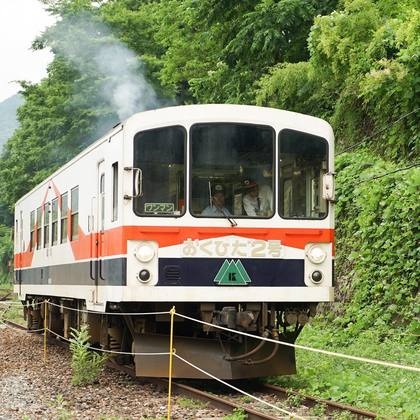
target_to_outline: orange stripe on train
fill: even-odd
[[[253,239],[272,240],[280,240],[283,245],[296,248],[303,249],[308,242],[334,243],[334,229],[270,228],[225,228],[203,227],[172,227],[138,226],[124,226],[97,233],[85,234],[79,226],[78,239],[70,242],[75,260],[113,256],[127,253],[127,240],[152,240],[158,242],[160,248],[180,244],[189,238],[202,240],[232,235]],[[28,251],[24,253],[15,255],[15,268],[29,267],[32,262],[33,252]]]

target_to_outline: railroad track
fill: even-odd
[[[11,293],[8,293],[8,294],[1,296],[0,297],[0,301],[4,301],[8,299],[11,295]]]
[[[273,413],[273,409],[269,411],[254,407],[255,401],[251,403],[244,403],[242,399],[243,395],[239,394],[232,396],[232,393],[226,395],[226,387],[223,391],[217,381],[201,382],[199,386],[195,380],[172,381],[172,388],[175,393],[190,398],[201,401],[215,408],[228,412],[232,412],[237,409],[242,410],[248,420],[274,420],[286,417],[279,412]],[[303,406],[309,410],[317,405],[325,408],[323,415],[327,417],[341,413],[346,412],[352,415],[357,419],[377,418],[377,414],[372,412],[348,405],[303,394],[303,393],[269,384],[265,384],[257,381],[249,381],[246,385],[243,381],[238,387],[251,394],[257,394],[259,399],[264,399],[275,400],[274,403],[278,404],[290,412],[300,412],[301,408],[297,407],[293,408],[288,407],[286,402],[291,396],[295,396],[298,401],[300,406]],[[168,384],[168,379],[150,378],[136,378],[134,368],[118,365],[110,360],[109,367],[126,373],[136,380],[140,383],[152,382],[166,391]],[[212,392],[208,391],[208,384],[211,384]],[[299,414],[302,418],[306,415]],[[315,415],[310,415],[313,419]]]
[[[303,393],[252,380],[245,382],[235,382],[240,389],[263,400],[292,412],[303,418],[310,417],[315,418],[314,414],[310,415],[312,407],[323,406],[323,416],[329,417],[343,412],[347,412],[357,419],[377,418],[377,414],[348,405],[303,394]],[[183,380],[174,380],[172,384],[173,393],[201,401],[214,408],[230,413],[237,409],[242,410],[248,420],[273,420],[289,417],[286,415],[269,408],[262,408],[261,404],[249,398],[244,399],[243,395],[225,387],[215,381],[202,382]],[[127,374],[139,383],[153,383],[166,392],[168,385],[168,379],[150,378],[137,378],[133,367],[120,365],[109,359],[107,366]],[[1,321],[10,326],[25,331],[26,327],[11,321]],[[50,339],[48,343],[67,347],[67,343],[56,339]],[[291,407],[287,403],[293,397],[297,407]]]

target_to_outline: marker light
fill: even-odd
[[[315,245],[315,246],[310,247],[308,251],[307,250],[307,255],[310,261],[315,264],[320,264],[325,261],[325,260],[327,256],[326,252],[320,247]]]
[[[317,284],[320,283],[323,277],[322,272],[321,272],[317,270],[313,272],[312,272],[311,276],[311,280],[315,283]]]
[[[144,269],[138,273],[138,280],[143,283],[147,283],[151,278],[150,272],[148,270]]]
[[[135,254],[136,258],[141,262],[145,263],[150,261],[154,257],[155,253],[154,249],[151,246],[147,245],[141,245],[136,249]]]

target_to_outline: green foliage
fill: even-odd
[[[13,253],[12,230],[9,226],[7,226],[0,224],[0,284],[11,283],[11,274],[10,270],[12,269]]]
[[[177,404],[182,407],[184,408],[188,408],[195,409],[203,408],[207,407],[208,404],[202,401],[196,400],[195,400],[188,398],[183,397],[177,399]]]
[[[277,377],[270,380],[284,387],[298,388],[307,393],[353,405],[378,413],[387,418],[417,418],[420,407],[418,396],[418,373],[389,367],[377,366],[367,363],[357,362],[303,350],[297,350],[297,375]],[[350,340],[346,332],[319,321],[314,325],[306,326],[298,340],[298,344],[358,356],[388,361],[413,366],[418,365],[418,356],[419,346],[411,343],[405,344],[399,336],[385,338],[373,330],[364,332]]]
[[[311,414],[317,418],[324,418],[326,411],[327,406],[323,403],[317,403],[311,410]]]
[[[247,415],[243,409],[235,408],[232,414],[228,415],[223,417],[223,420],[246,420],[247,416]]]
[[[292,407],[297,407],[301,406],[304,399],[305,398],[301,395],[295,394],[290,393],[286,401],[287,404]]]
[[[159,81],[165,90],[184,103],[209,102],[255,103],[253,84],[265,73],[267,68],[279,62],[291,61],[295,62],[307,58],[308,54],[306,39],[315,15],[333,10],[338,1],[332,0],[325,2],[295,0],[223,2],[208,0],[198,2],[194,0],[164,0],[157,2],[136,3],[125,1],[109,2],[102,7],[101,12],[105,20],[109,22],[122,39],[136,51],[148,65],[149,73],[153,79]]]
[[[72,361],[71,365],[73,373],[72,380],[72,384],[78,386],[83,386],[97,382],[98,376],[102,369],[107,358],[107,356],[103,354],[99,354],[90,350],[88,327],[87,325],[82,325],[80,330],[72,329],[72,338],[70,344],[70,350],[72,354]]]
[[[73,417],[71,413],[68,408],[68,404],[65,400],[62,394],[57,394],[54,400],[52,401],[51,406],[57,410],[56,417],[59,420],[69,420],[73,418]]]
[[[18,109],[18,118],[20,122],[20,126],[5,146],[0,161],[0,193],[1,201],[11,209],[19,198],[85,147],[97,133],[97,124],[100,114],[103,122],[108,117],[108,113],[103,111],[102,106],[93,107],[95,95],[95,85],[91,79],[81,79],[79,73],[71,68],[64,59],[55,59],[48,69],[49,77],[37,85],[23,83],[25,103]]]
[[[372,327],[385,334],[389,326],[411,325],[410,329],[415,328],[419,307],[417,289],[420,272],[418,267],[419,251],[418,245],[420,205],[416,196],[420,183],[420,169],[415,167],[403,172],[399,172],[371,181],[372,177],[394,171],[398,166],[379,159],[367,152],[351,154],[344,154],[337,159],[337,194],[338,200],[336,208],[337,226],[337,247],[339,251],[336,261],[339,293],[342,300],[347,301],[341,317],[333,321],[347,329],[349,335],[355,335],[362,330]]]
[[[418,117],[419,113],[420,63],[418,59],[420,52],[420,12],[411,1],[399,2],[397,7],[391,7],[388,1],[346,0],[342,9],[327,15],[316,17],[308,38],[310,56],[307,62],[298,64],[288,63],[274,66],[259,80],[256,98],[257,104],[283,107],[329,119],[335,130],[339,146],[347,147],[397,121],[378,138],[373,136],[374,142],[369,142],[369,147],[380,154],[395,161],[414,158],[419,151]]]

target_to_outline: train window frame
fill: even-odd
[[[136,160],[135,147],[136,137],[141,134],[148,133],[159,130],[168,129],[180,129],[182,133],[183,137],[183,146],[184,150],[183,157],[183,181],[182,185],[183,191],[183,197],[177,199],[183,201],[184,205],[182,211],[178,214],[172,213],[174,214],[166,213],[162,214],[156,213],[149,213],[151,214],[145,212],[141,213],[136,210],[136,198],[133,199],[133,203],[132,208],[135,215],[139,217],[179,218],[185,216],[187,209],[186,203],[187,199],[187,193],[186,189],[187,181],[187,173],[188,146],[187,148],[188,133],[187,129],[183,125],[177,124],[173,125],[166,125],[160,126],[138,131],[133,137],[133,167],[136,167]]]
[[[218,125],[218,124],[254,127],[259,127],[269,129],[272,135],[272,154],[271,169],[272,173],[271,180],[272,200],[273,207],[270,215],[266,216],[253,216],[232,214],[228,216],[234,219],[255,220],[269,220],[276,216],[277,212],[276,210],[277,196],[275,177],[277,161],[276,159],[277,153],[276,146],[277,148],[277,143],[276,130],[272,125],[266,124],[248,122],[238,121],[212,121],[208,122],[198,122],[191,125],[189,131],[189,179],[189,211],[192,217],[203,219],[201,218],[222,219],[227,217],[225,216],[209,216],[196,213],[193,212],[192,206],[193,168],[193,161],[192,152],[193,145],[192,132],[195,127],[209,125]]]
[[[117,161],[112,164],[112,213],[111,222],[114,222],[118,220],[118,210],[119,202],[118,197],[119,187],[118,182],[119,184],[119,162]]]
[[[51,205],[51,226],[52,224],[51,233],[51,245],[53,246],[58,244],[58,239],[59,237],[58,232],[59,234],[58,229],[59,224],[58,223],[59,218],[58,217],[59,201],[58,197],[57,197],[52,200]]]
[[[30,249],[32,252],[35,248],[35,210],[32,210],[30,213]]]
[[[61,204],[60,209],[60,243],[62,244],[67,242],[68,240],[68,212],[69,208],[68,203],[68,193],[67,191],[62,194],[61,193],[60,200]]]
[[[79,236],[78,231],[79,222],[78,224],[79,218],[79,186],[75,186],[77,187],[72,188],[70,192],[70,225],[71,223],[70,232],[70,241],[78,240]]]
[[[36,247],[35,247],[37,250],[41,249],[42,245],[42,241],[43,221],[43,206],[41,206],[36,209],[36,220],[35,224],[36,228],[36,233],[35,237]]]
[[[51,220],[50,213],[50,207],[51,203],[50,202],[46,202],[43,206],[44,219],[43,228],[43,233],[44,231],[43,238],[43,247],[46,248],[49,246],[50,240],[50,229],[49,231],[50,225],[50,218]]]
[[[330,213],[330,207],[328,201],[325,202],[326,207],[326,211],[324,217],[287,217],[282,214],[282,209],[283,201],[282,203],[283,188],[282,179],[285,177],[282,177],[282,172],[280,162],[282,154],[281,142],[281,138],[282,134],[286,131],[291,131],[295,133],[311,136],[320,140],[325,144],[326,150],[325,158],[326,164],[325,172],[328,173],[330,165],[329,161],[330,157],[330,144],[326,138],[312,133],[311,132],[298,130],[291,128],[287,127],[280,130],[277,137],[277,143],[278,155],[277,162],[279,167],[277,179],[278,183],[278,187],[277,212],[281,219],[286,220],[301,220],[320,221],[324,220],[328,218]],[[320,193],[322,190],[322,186],[319,187]],[[322,200],[322,193],[321,198]]]

